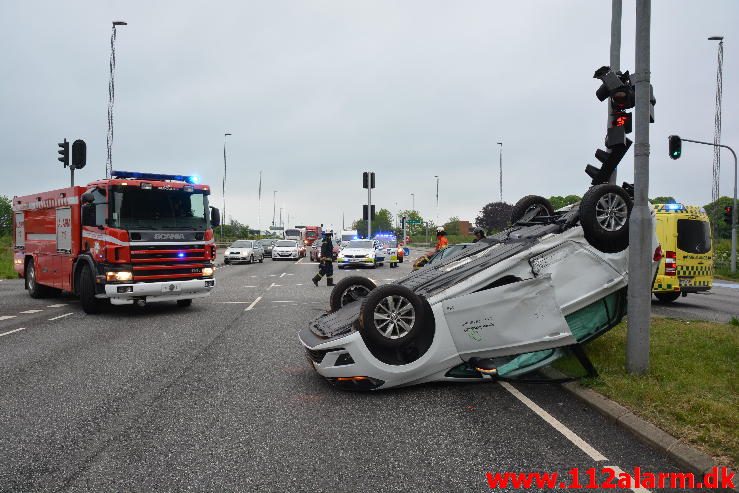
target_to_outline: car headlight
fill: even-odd
[[[117,281],[122,282],[131,281],[133,277],[132,272],[128,271],[120,271],[116,272],[106,272],[106,281],[110,282]]]
[[[214,269],[210,267],[204,267],[201,272],[203,276],[212,276],[214,271]]]

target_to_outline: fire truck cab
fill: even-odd
[[[197,177],[189,176],[114,171],[110,179],[99,180],[84,186],[77,186],[13,198],[14,226],[14,266],[32,297],[37,298],[70,291],[79,297],[85,313],[98,313],[106,299],[114,305],[168,301],[176,301],[179,306],[189,306],[193,299],[208,296],[215,285],[213,262],[216,254],[212,228],[220,223],[220,212],[208,205],[209,187],[198,183]]]

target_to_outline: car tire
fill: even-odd
[[[230,261],[225,259],[224,260],[224,265],[229,265],[230,263]]]
[[[377,287],[375,283],[367,277],[361,276],[350,276],[344,278],[337,282],[331,292],[330,299],[330,311],[335,312],[350,302],[360,301],[368,295],[373,290]]]
[[[660,302],[665,303],[671,303],[675,301],[680,297],[681,293],[679,292],[663,292],[659,293],[655,293],[655,295]]]
[[[396,284],[386,284],[375,289],[363,300],[359,316],[359,326],[360,332],[367,342],[381,348],[390,349],[399,348],[414,340],[421,331],[425,321],[425,307],[422,299],[407,287]]]
[[[543,216],[552,216],[554,213],[554,209],[549,200],[543,197],[534,195],[529,195],[520,199],[514,206],[511,212],[511,225],[515,225],[518,221],[529,221],[536,217]]]
[[[81,270],[79,278],[79,298],[84,312],[88,314],[98,314],[101,310],[102,304],[102,300],[95,297],[96,294],[94,277],[91,269],[88,265],[84,265]]]
[[[28,291],[31,298],[37,299],[49,297],[54,292],[53,288],[38,284],[35,266],[33,259],[31,259],[26,263],[25,274],[25,286]]]
[[[265,258],[264,259],[264,255],[262,255],[259,260],[259,263],[263,263]]]
[[[192,304],[193,299],[181,299],[176,301],[178,307],[183,307],[181,308],[190,307]]]
[[[629,243],[629,220],[633,204],[628,192],[618,185],[612,184],[602,184],[591,187],[585,194],[581,202],[579,212],[581,225],[587,242],[600,251],[606,253],[615,253],[625,250]]]
[[[249,264],[253,264],[254,262],[254,257],[255,256],[251,255],[249,260]]]

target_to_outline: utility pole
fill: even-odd
[[[412,211],[415,212],[415,193],[411,193],[410,195],[412,196]]]
[[[436,182],[436,206],[437,226],[439,222],[440,224],[439,205],[439,176],[435,174]]]
[[[226,208],[225,190],[226,186],[227,170],[226,143],[226,138],[232,134],[230,133],[224,133],[223,157],[224,159],[224,168],[222,184],[222,197],[223,215],[223,219],[221,223],[221,236],[223,239],[223,223],[227,221]]]
[[[649,177],[649,159],[650,151],[649,140],[650,106],[651,93],[650,86],[650,42],[651,0],[636,0],[635,72],[632,79],[635,83],[635,101],[634,202],[629,225],[629,273],[626,366],[629,373],[636,374],[647,373],[649,366],[651,296],[651,272],[652,254],[651,250],[652,226],[650,211],[648,203]]]
[[[707,40],[715,41],[719,41],[718,46],[716,84],[715,107],[714,136],[713,182],[712,197],[713,203],[720,198],[720,189],[719,185],[720,175],[720,146],[722,119],[722,76],[723,54],[723,36],[712,36]],[[716,232],[718,230],[716,224]]]
[[[109,81],[108,121],[107,142],[106,179],[112,176],[112,151],[114,131],[113,130],[113,111],[115,99],[115,90],[114,79],[116,63],[115,48],[115,42],[117,33],[116,26],[125,26],[128,24],[123,21],[112,21],[112,31],[110,44],[111,48],[109,67],[110,76]]]
[[[368,198],[367,202],[366,211],[363,211],[363,217],[367,222],[367,238],[370,239],[371,237],[372,229],[373,209],[371,197],[371,191],[375,186],[375,172],[371,171],[363,172],[363,188],[366,188],[368,191]]]
[[[498,142],[496,143],[500,146],[499,149],[499,173],[500,195],[500,202],[503,202],[503,187],[502,164],[502,154],[503,142]]]
[[[621,30],[622,10],[622,0],[612,0],[611,30],[610,49],[610,67],[613,72],[620,71]],[[613,110],[609,99],[607,111],[607,129],[611,127],[613,123],[612,112]],[[609,179],[609,183],[615,184],[617,180],[617,171],[615,168]]]
[[[275,224],[276,214],[276,196],[277,190],[273,190],[273,214],[272,225],[273,227],[277,224]]]
[[[260,169],[259,175],[258,198],[258,229],[259,231],[258,236],[261,236],[261,205],[262,183],[262,172]]]

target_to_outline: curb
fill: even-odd
[[[701,477],[715,467],[720,467],[713,458],[693,447],[682,442],[676,438],[636,415],[623,406],[593,390],[582,386],[577,381],[560,384],[566,391],[592,407],[600,413],[628,430],[635,435],[642,441],[666,454],[681,466]],[[539,371],[548,378],[556,379],[568,377],[563,372],[547,366]],[[732,490],[739,492],[739,486]]]

